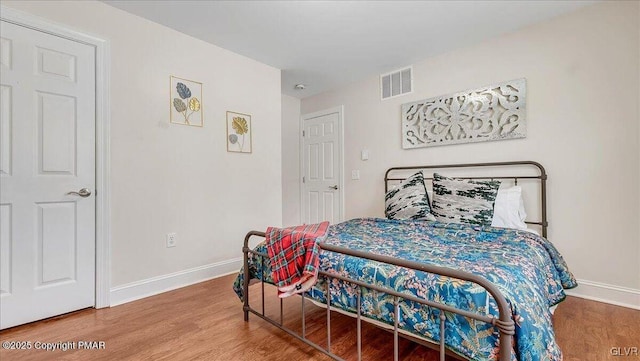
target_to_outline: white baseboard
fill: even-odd
[[[611,304],[640,310],[640,290],[585,280],[577,280],[579,287],[566,291],[567,295]]]
[[[239,271],[242,265],[242,258],[238,258],[219,262],[173,273],[130,283],[112,288],[110,291],[110,306],[115,306],[183,287],[226,275]]]

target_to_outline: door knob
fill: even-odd
[[[332,186],[329,186],[329,188],[336,190],[338,189],[338,186],[336,185]]]
[[[72,191],[67,193],[67,195],[77,195],[84,198],[88,197],[91,195],[91,191],[87,188],[83,188],[78,191],[79,192]]]

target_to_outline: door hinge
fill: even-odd
[[[305,183],[305,180],[306,182],[304,175],[302,178],[303,183]]]
[[[305,132],[303,129],[302,134],[302,136],[305,137]]]

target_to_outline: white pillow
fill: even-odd
[[[522,190],[520,186],[514,186],[509,188],[501,187],[499,189],[495,200],[494,209],[494,213],[491,226],[495,227],[510,228],[524,230],[528,227],[524,221],[527,217],[524,207],[524,202],[522,196]]]

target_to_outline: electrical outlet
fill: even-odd
[[[174,247],[176,246],[177,240],[177,234],[175,233],[168,233],[166,239],[166,246],[167,248]]]
[[[352,170],[352,172],[351,179],[354,180],[359,180],[360,178],[360,174],[359,170]]]

